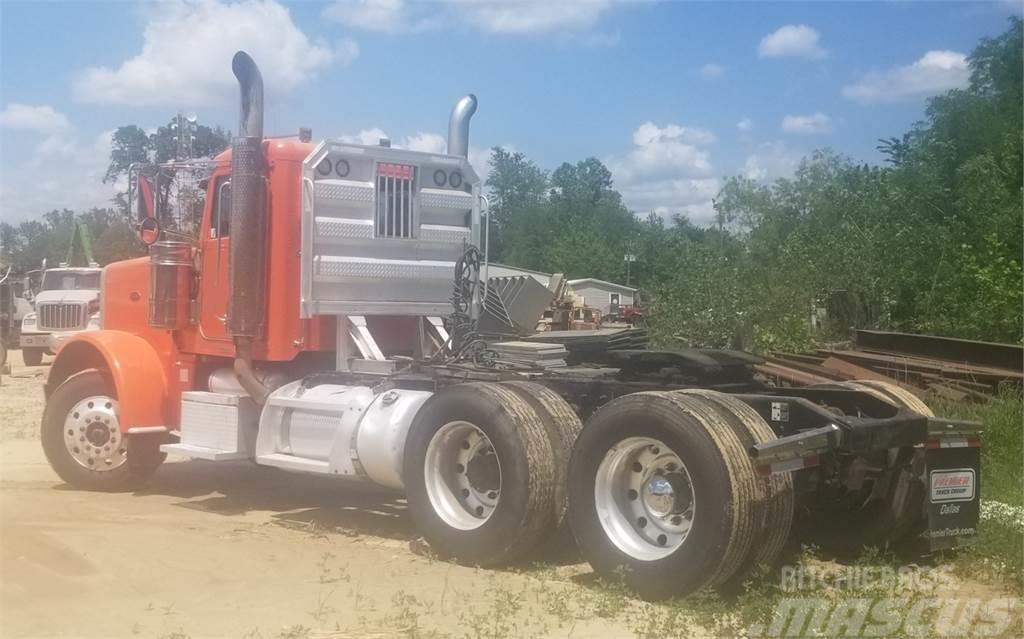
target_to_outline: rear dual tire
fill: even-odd
[[[410,429],[404,456],[404,480],[410,513],[419,533],[438,556],[469,565],[492,566],[510,563],[525,557],[551,530],[555,523],[556,459],[542,418],[516,391],[499,384],[467,383],[450,386],[432,396],[417,414]]]
[[[742,580],[757,563],[774,561],[787,538],[792,514],[792,485],[784,480],[767,482],[757,477],[746,449],[749,443],[775,437],[755,412],[741,409],[731,403],[736,401],[716,393],[646,392],[624,396],[605,405],[589,420],[577,442],[569,467],[569,519],[581,553],[601,577],[624,580],[624,584],[649,600],[684,595],[708,586],[727,588]],[[678,522],[686,531],[681,537],[671,534]],[[636,450],[638,443],[648,446],[648,451]]]

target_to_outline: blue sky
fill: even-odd
[[[267,132],[281,134],[312,126],[315,138],[340,137],[374,142],[383,132],[397,145],[426,150],[443,150],[448,110],[459,96],[472,90],[481,102],[471,132],[471,161],[484,172],[487,147],[500,144],[521,151],[546,169],[594,155],[607,164],[631,208],[638,212],[683,213],[700,222],[709,219],[710,201],[726,176],[740,174],[764,181],[790,174],[802,156],[826,146],[861,160],[877,162],[876,139],[901,134],[923,115],[927,97],[966,83],[965,59],[980,37],[998,35],[1021,3],[771,2],[624,2],[615,0],[503,2],[378,0],[288,3],[280,0],[129,2],[4,2],[0,6],[0,220],[11,222],[37,217],[50,208],[104,206],[118,185],[102,185],[111,131],[124,123],[156,128],[180,110],[196,112],[203,123],[235,127],[238,106],[229,57],[238,48],[249,50],[262,68],[268,92]]]

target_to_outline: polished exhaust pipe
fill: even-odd
[[[236,354],[234,369],[240,383],[257,403],[262,404],[270,390],[255,377],[252,362],[253,342],[263,335],[266,303],[266,264],[268,221],[266,198],[266,171],[263,153],[263,111],[264,97],[262,76],[254,60],[245,51],[238,51],[232,61],[232,69],[240,88],[240,114],[238,134],[232,141],[232,152],[229,271],[230,293],[227,314],[227,331],[234,338]]]
[[[447,148],[448,155],[460,156],[468,159],[469,143],[469,131],[470,121],[477,108],[477,99],[475,95],[469,94],[459,100],[454,106],[450,115]]]

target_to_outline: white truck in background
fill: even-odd
[[[23,360],[26,366],[40,366],[44,353],[55,354],[66,340],[77,333],[100,329],[100,282],[102,269],[98,266],[80,267],[65,267],[45,269],[40,279],[39,287],[33,298],[34,311],[25,315],[22,321],[20,339]]]

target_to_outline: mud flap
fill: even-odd
[[[980,507],[980,447],[929,447],[926,454],[927,508],[927,530],[925,534],[932,550],[956,547],[972,543],[976,537]]]

